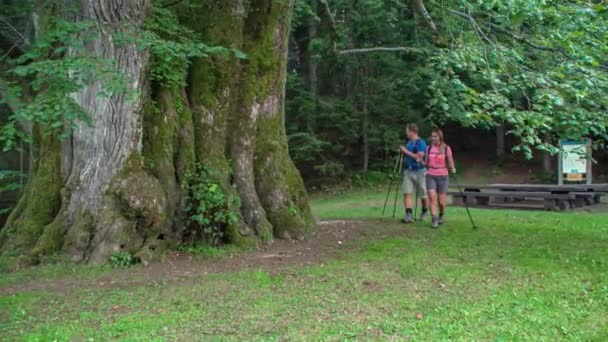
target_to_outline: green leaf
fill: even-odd
[[[237,59],[246,59],[247,57],[247,55],[245,53],[238,49],[234,49],[232,50],[234,55]]]

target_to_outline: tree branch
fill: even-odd
[[[1,59],[11,54],[15,50],[19,53],[23,53],[29,44],[26,38],[8,19],[3,16],[0,16],[0,22],[2,25],[0,28],[0,49],[7,51]]]
[[[330,37],[334,52],[336,50],[337,32],[336,25],[334,17],[326,0],[317,0],[320,5],[318,8],[320,18],[323,25],[328,29],[330,33]]]
[[[365,53],[376,52],[396,52],[417,53],[421,53],[422,51],[421,49],[409,47],[374,47],[370,48],[360,48],[343,50],[336,52],[340,55]]]
[[[567,52],[562,49],[548,46],[539,45],[529,40],[522,36],[508,30],[500,26],[490,22],[488,22],[487,25],[500,32],[506,34],[510,36],[514,39],[534,49],[548,52],[552,52],[557,53],[568,59],[572,61],[576,61],[576,58],[570,56]],[[448,13],[464,18],[468,20],[475,26],[478,33],[482,34],[484,38],[488,43],[492,45],[494,44],[483,32],[474,18],[470,14],[450,9],[449,8]],[[598,67],[604,70],[608,70],[608,66],[602,65],[600,64]]]
[[[413,3],[415,8],[422,16],[429,27],[430,27],[434,34],[439,35],[440,35],[439,31],[437,27],[432,18],[427,10],[423,1],[424,0],[413,0]]]
[[[433,40],[435,45],[442,47],[446,45],[444,40],[433,19],[426,8],[423,0],[412,0],[413,5],[415,10],[420,13],[426,23],[431,29],[433,33]]]
[[[496,44],[483,32],[483,31],[475,19],[469,14],[471,13],[466,13],[448,9],[449,14],[453,14],[463,18],[470,22],[477,35],[483,40],[487,42],[489,44],[493,46]]]
[[[178,4],[182,2],[184,0],[176,0],[172,1],[168,3],[163,4],[162,6],[163,8],[167,8]]]

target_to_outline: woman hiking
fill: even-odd
[[[432,218],[432,228],[437,228],[442,224],[446,207],[446,202],[449,180],[449,172],[454,173],[456,172],[454,161],[451,149],[444,141],[444,136],[441,129],[437,128],[432,130],[431,139],[431,145],[427,146],[426,150],[424,163],[427,167],[426,180],[426,186],[428,195],[430,211]]]

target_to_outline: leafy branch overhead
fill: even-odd
[[[432,99],[429,103],[435,120],[452,119],[469,126],[490,126],[505,123],[511,128],[510,133],[518,137],[521,144],[515,147],[530,157],[534,148],[556,152],[556,143],[559,138],[579,139],[588,136],[601,140],[607,139],[608,105],[605,95],[608,88],[608,75],[606,55],[608,48],[606,37],[608,13],[604,7],[583,2],[555,1],[513,1],[486,2],[475,4],[465,2],[454,8],[436,8],[438,15],[444,18],[440,26],[451,35],[450,48],[439,51],[432,57],[434,70],[429,92]]]
[[[70,21],[58,16],[48,20],[49,31],[34,43],[24,52],[14,57],[7,50],[2,61],[6,66],[0,75],[0,104],[7,104],[13,111],[8,121],[0,127],[0,144],[6,150],[14,149],[17,138],[30,139],[26,130],[21,129],[20,125],[39,124],[45,135],[56,135],[66,139],[79,122],[88,122],[88,116],[69,94],[74,94],[87,85],[98,83],[102,87],[99,95],[107,97],[113,94],[127,93],[124,76],[116,69],[111,60],[94,56],[86,52],[86,45],[94,39],[103,27],[103,23],[95,25],[92,21]],[[151,79],[169,88],[185,85],[187,71],[193,58],[217,55],[226,58],[232,55],[240,59],[246,58],[245,54],[237,49],[230,49],[219,46],[210,46],[203,43],[200,36],[179,23],[177,16],[171,10],[158,6],[153,6],[141,32],[133,31],[128,27],[114,28],[113,39],[120,45],[135,43],[142,49],[148,49],[153,57],[150,71]]]
[[[556,152],[558,139],[590,137],[599,142],[608,140],[608,101],[605,95],[608,87],[608,9],[605,4],[582,1],[505,0],[485,1],[458,1],[448,2],[436,0],[390,1],[362,1],[354,2],[336,0],[320,2],[320,21],[332,24],[328,40],[336,40],[332,51],[339,56],[368,54],[381,52],[418,55],[402,58],[416,61],[412,68],[402,71],[403,80],[418,73],[428,81],[424,84],[427,111],[426,120],[438,124],[454,120],[466,126],[491,128],[505,123],[509,134],[516,136],[519,142],[515,149],[522,150],[529,158],[535,149]],[[392,34],[401,36],[401,42],[387,38]],[[414,40],[408,40],[405,29],[414,33]]]

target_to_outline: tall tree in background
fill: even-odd
[[[425,81],[421,73],[425,64],[423,55],[412,52],[432,46],[432,34],[416,31],[416,11],[408,3],[392,0],[302,0],[297,2],[301,19],[295,21],[292,36],[292,55],[288,88],[288,102],[287,119],[291,153],[298,166],[308,178],[327,177],[340,177],[349,170],[366,170],[377,168],[385,163],[399,141],[403,139],[405,123],[410,122],[421,122],[425,103]],[[316,101],[318,105],[313,113],[309,110],[314,100],[306,90],[305,63],[309,55],[316,56],[318,73]],[[303,24],[311,21],[310,17],[315,18],[319,28],[317,37],[311,37]],[[309,130],[305,123],[312,116],[316,117],[317,127]],[[314,11],[312,4],[317,4]]]
[[[403,123],[414,121],[430,126],[449,123],[495,131],[496,156],[505,153],[505,136],[511,136],[507,143],[529,159],[535,151],[556,153],[558,139],[593,137],[597,148],[608,139],[608,102],[604,95],[608,89],[608,62],[605,57],[608,50],[608,9],[604,3],[589,1],[499,0],[495,1],[381,0],[299,0],[299,6],[304,7],[312,2],[317,4],[317,11],[299,11],[317,17],[319,22],[332,22],[333,28],[322,27],[313,43],[296,45],[294,54],[303,53],[302,46],[323,57],[317,68],[322,71],[318,80],[320,109],[313,114],[326,124],[308,132],[302,125],[302,118],[307,118],[307,93],[298,85],[302,61],[292,59],[294,74],[289,78],[288,127],[293,144],[290,148],[298,166],[310,177],[342,175],[347,170],[366,169],[367,160],[372,168],[380,166],[402,133]],[[297,23],[293,32],[295,41],[308,40]]]
[[[257,0],[154,2],[147,0],[83,0],[77,4],[61,1],[31,1],[24,4],[6,0],[2,5],[16,14],[2,19],[16,35],[3,34],[2,50],[8,68],[2,70],[3,98],[13,112],[10,121],[2,126],[2,140],[8,148],[18,138],[31,139],[35,157],[31,180],[1,232],[0,246],[2,253],[26,256],[25,261],[35,262],[45,255],[62,252],[75,260],[101,262],[114,252],[125,251],[149,261],[167,245],[190,237],[251,245],[274,238],[301,238],[311,231],[313,224],[303,183],[288,154],[283,115],[288,39],[293,1]],[[32,35],[20,27],[34,27]]]

